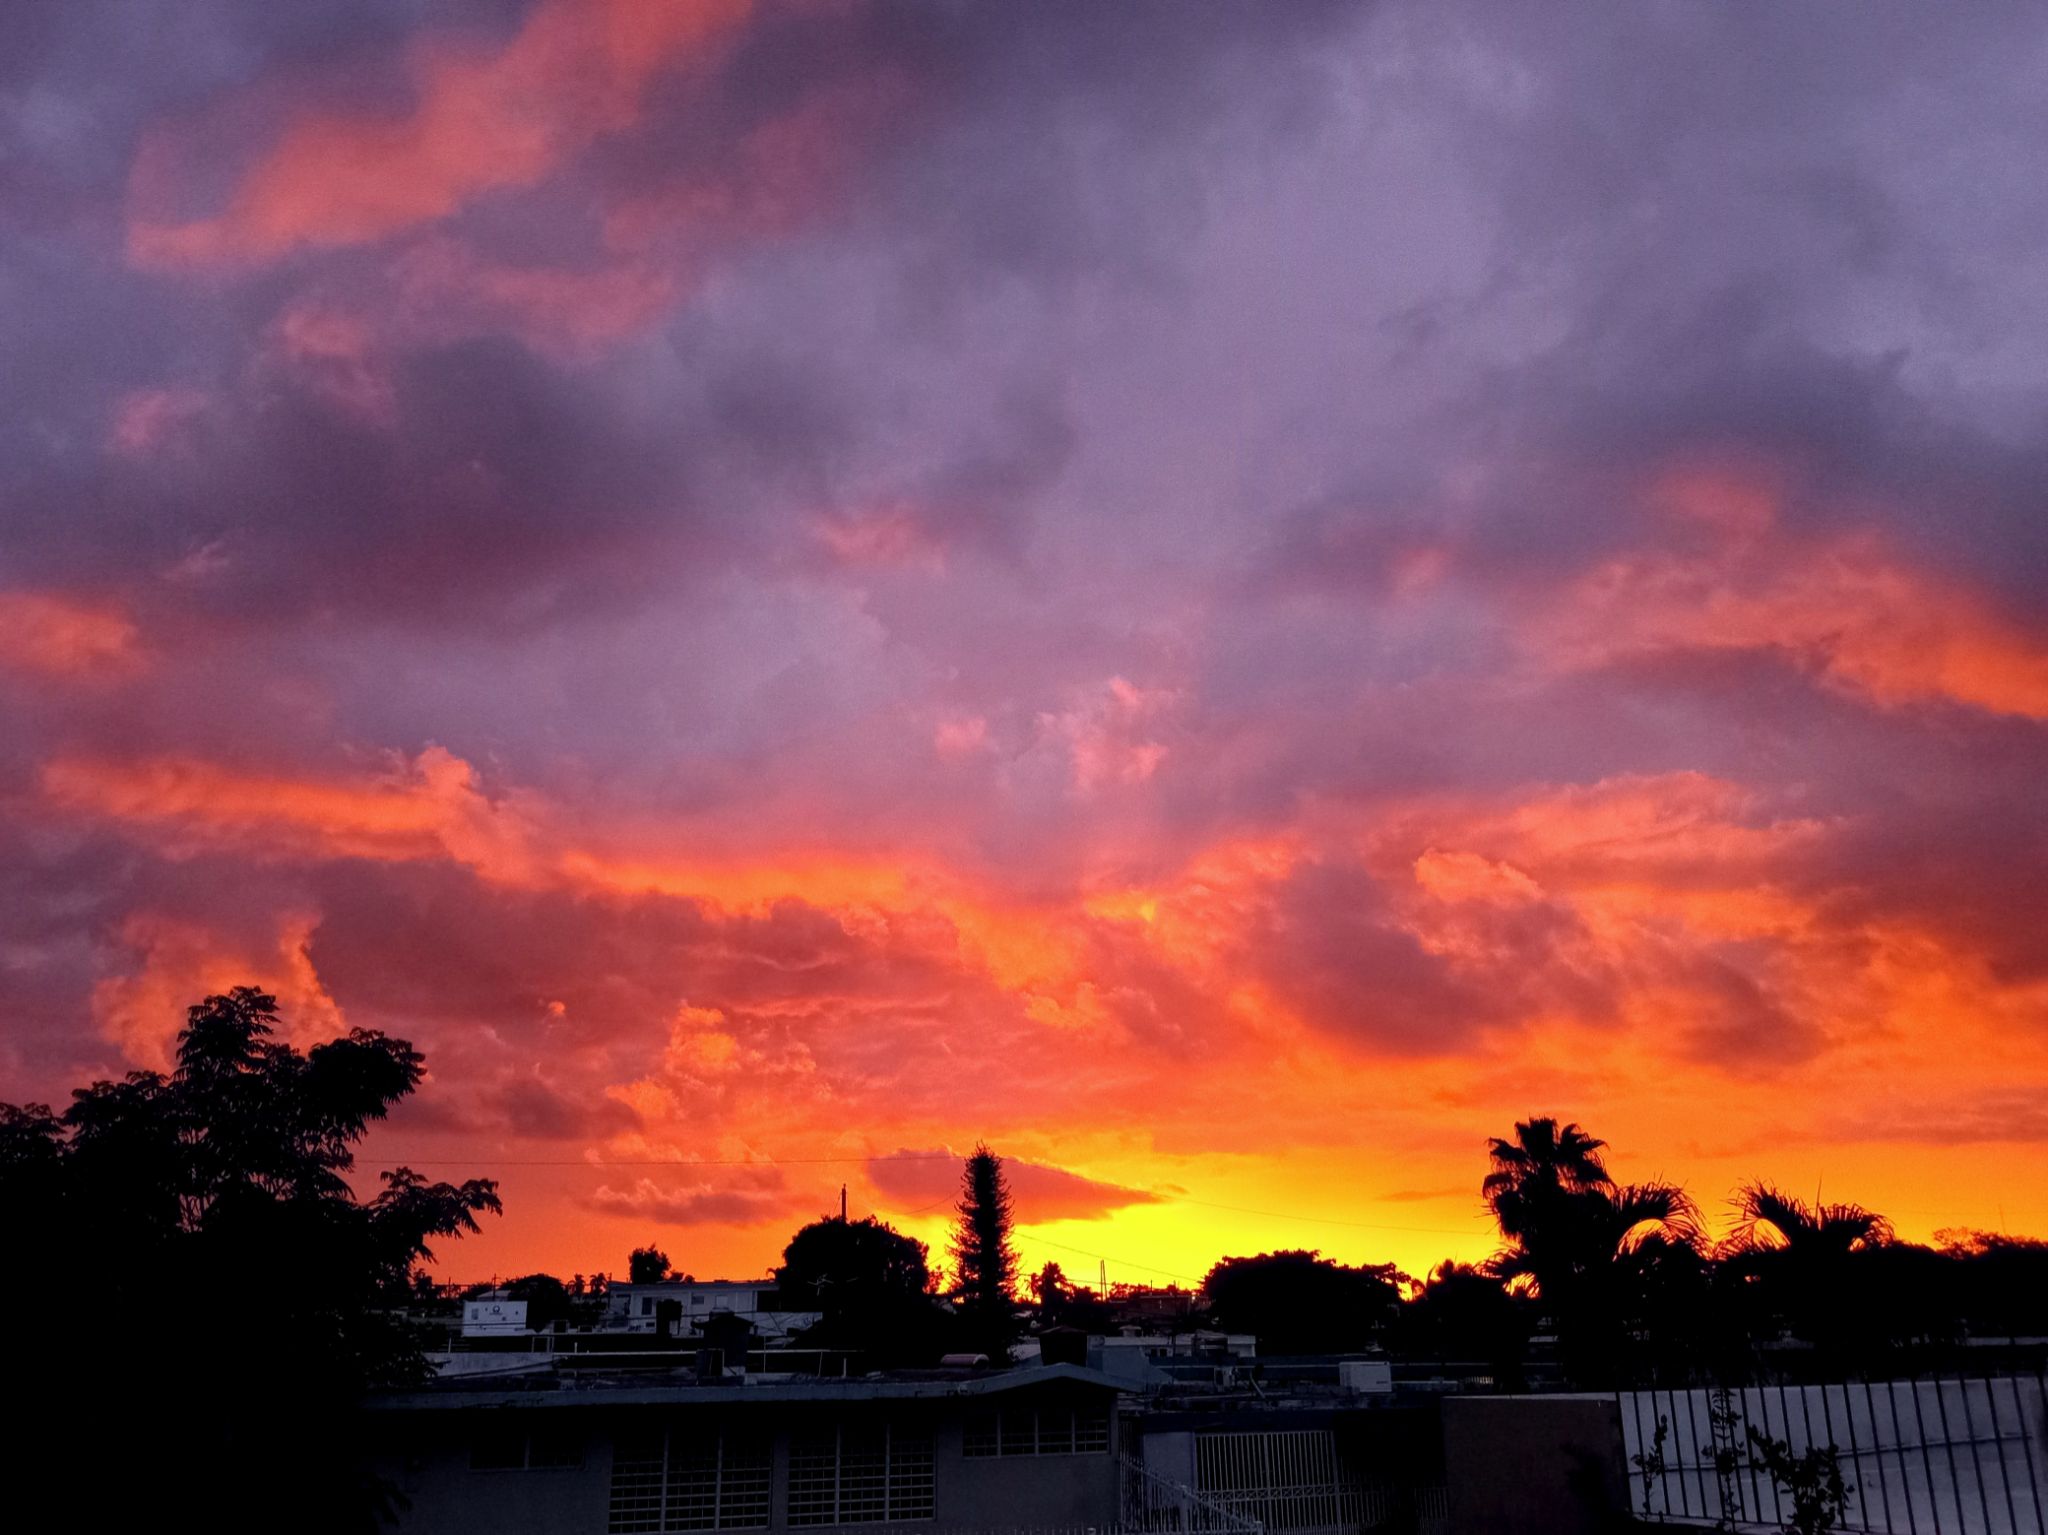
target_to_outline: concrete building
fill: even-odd
[[[701,1333],[706,1320],[722,1311],[746,1320],[768,1346],[783,1346],[793,1334],[819,1321],[818,1311],[782,1307],[776,1287],[769,1281],[669,1280],[647,1283],[614,1283],[608,1290],[601,1325],[605,1330],[652,1334],[659,1330],[663,1301],[673,1302],[679,1310],[678,1335]]]
[[[841,1381],[793,1378],[755,1384],[546,1377],[522,1389],[483,1390],[451,1383],[373,1401],[374,1466],[407,1500],[396,1528],[428,1535],[469,1532],[655,1535],[669,1531],[801,1531],[841,1525],[917,1525],[952,1530],[1114,1526],[1119,1523],[1118,1382],[1078,1365],[1055,1365],[998,1372],[919,1372]]]
[[[485,1295],[471,1298],[463,1303],[462,1335],[466,1338],[517,1335],[528,1331],[528,1301],[509,1299],[500,1291]]]

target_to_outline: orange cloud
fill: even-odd
[[[321,983],[310,960],[309,946],[318,918],[305,911],[279,914],[269,944],[236,940],[195,922],[151,913],[132,917],[122,925],[121,940],[139,954],[139,968],[129,975],[104,979],[94,986],[91,1008],[103,1033],[120,1046],[126,1059],[148,1069],[167,1070],[172,1063],[174,1042],[188,1006],[202,996],[253,983],[275,994],[291,1040],[303,1043],[334,1037],[348,1028],[340,1008]]]
[[[429,747],[413,760],[365,781],[342,783],[238,773],[197,759],[160,759],[134,764],[79,758],[53,760],[42,770],[43,793],[61,808],[142,826],[161,827],[195,843],[230,841],[277,854],[394,859],[445,858],[499,878],[523,878],[532,870],[531,831],[518,802],[488,800],[468,764],[437,747]]]
[[[300,114],[242,178],[219,214],[185,221],[152,216],[147,206],[129,224],[130,259],[144,266],[186,267],[270,262],[303,247],[362,244],[448,215],[482,193],[536,184],[587,144],[636,122],[647,87],[661,71],[707,51],[735,30],[751,8],[748,0],[544,0],[508,44],[490,51],[435,37],[417,44],[408,60],[415,102],[402,114],[319,111]],[[146,205],[165,190],[146,183],[159,156],[138,160],[137,200]]]
[[[1532,626],[1528,638],[1548,663],[1571,670],[1671,652],[1765,652],[1783,655],[1837,688],[1890,708],[1939,700],[2033,719],[2048,719],[2048,634],[2006,619],[1974,594],[1951,582],[1911,570],[1878,537],[1859,535],[1819,541],[1772,533],[1772,492],[1749,480],[1687,475],[1664,482],[1654,493],[1658,500],[1724,536],[1705,551],[1632,553],[1607,561],[1561,592]]]
[[[111,676],[130,672],[141,664],[142,655],[135,626],[119,609],[107,604],[92,604],[45,593],[18,591],[0,593],[0,668],[59,677]]]

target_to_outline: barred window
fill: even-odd
[[[537,1427],[530,1430],[522,1426],[495,1424],[483,1426],[471,1443],[470,1466],[473,1471],[569,1469],[581,1466],[583,1458],[583,1435],[577,1430],[564,1427]]]
[[[1107,1452],[1109,1445],[1109,1414],[1106,1407],[1042,1405],[1035,1408],[1013,1406],[971,1417],[964,1426],[963,1453],[970,1457],[1046,1455]]]
[[[667,1531],[744,1530],[768,1527],[772,1474],[772,1445],[765,1435],[696,1431],[686,1425],[621,1436],[615,1445],[608,1526],[611,1535],[655,1535]]]
[[[788,1524],[806,1526],[922,1520],[933,1518],[934,1489],[932,1445],[929,1430],[888,1423],[836,1425],[796,1435],[791,1446]]]

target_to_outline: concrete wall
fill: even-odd
[[[410,1535],[604,1535],[608,1523],[613,1450],[617,1436],[646,1421],[716,1425],[716,1410],[638,1409],[634,1415],[591,1403],[469,1412],[410,1412],[384,1423],[374,1468],[398,1486],[409,1502],[396,1527]],[[790,1446],[793,1434],[812,1422],[891,1420],[927,1424],[932,1433],[934,1513],[928,1527],[939,1530],[1112,1525],[1117,1521],[1120,1488],[1114,1412],[1109,1452],[1020,1456],[967,1456],[964,1452],[965,1412],[1028,1400],[1032,1392],[947,1402],[855,1403],[778,1410],[765,1405],[731,1415],[735,1425],[754,1412],[773,1413],[774,1460],[769,1535],[787,1531]],[[473,1452],[479,1437],[508,1425],[531,1425],[543,1420],[567,1427],[581,1442],[581,1464],[570,1469],[473,1470]],[[819,1535],[823,1527],[805,1527],[796,1535]]]
[[[1452,1535],[1590,1535],[1629,1527],[1629,1492],[1619,1410],[1612,1395],[1452,1396],[1442,1402],[1445,1467]]]
[[[499,1532],[503,1535],[552,1535],[556,1532],[585,1532],[600,1535],[607,1529],[612,1451],[612,1435],[594,1421],[581,1429],[582,1465],[574,1468],[519,1470],[471,1470],[471,1453],[479,1426],[469,1414],[421,1413],[385,1431],[385,1449],[374,1468],[398,1487],[410,1505],[399,1510],[397,1530],[428,1535]],[[597,1417],[593,1414],[549,1414],[551,1418]]]
[[[1112,1410],[1110,1451],[1104,1452],[1008,1457],[966,1457],[962,1452],[963,1426],[959,1419],[942,1420],[934,1426],[935,1526],[939,1529],[1000,1530],[1013,1527],[1108,1526],[1117,1523],[1120,1493],[1115,1421]]]

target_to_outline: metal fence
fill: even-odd
[[[1124,1530],[1147,1532],[1151,1535],[1263,1535],[1263,1524],[1148,1468],[1143,1462],[1127,1454],[1122,1460],[1121,1491],[1121,1525]]]
[[[2048,1386],[2037,1376],[1619,1392],[1617,1397],[1635,1508],[1648,1520],[1739,1528],[1788,1528],[1796,1502],[1786,1463],[1803,1461],[1812,1485],[1823,1485],[1830,1469],[1842,1478],[1839,1530],[1897,1535],[2048,1535]],[[1776,1446],[1778,1470],[1768,1463]]]
[[[1345,1462],[1333,1432],[1327,1429],[1288,1429],[1284,1430],[1204,1431],[1194,1435],[1196,1493],[1263,1527],[1268,1535],[1350,1535],[1387,1528],[1437,1528],[1444,1521],[1442,1488],[1380,1485],[1360,1478]]]

